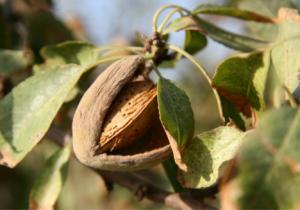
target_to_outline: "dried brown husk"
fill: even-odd
[[[168,142],[161,125],[158,116],[155,85],[148,79],[142,76],[145,61],[142,56],[129,56],[112,64],[100,75],[83,96],[75,113],[73,121],[73,143],[74,151],[78,159],[84,164],[97,169],[114,170],[136,170],[146,168],[161,162],[169,156],[171,152]]]

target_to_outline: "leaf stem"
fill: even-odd
[[[154,72],[158,75],[159,78],[163,78],[163,77],[159,71],[156,65],[155,66],[153,62],[152,64]]]
[[[210,77],[207,72],[197,60],[190,54],[184,50],[176,46],[172,45],[170,45],[166,46],[170,49],[175,51],[181,54],[187,58],[189,60],[197,67],[208,82],[212,89],[214,95],[216,99],[218,109],[221,120],[224,121],[222,107],[220,98],[217,91],[212,87],[212,82]]]
[[[165,27],[174,14],[176,14],[176,13],[181,11],[180,9],[176,8],[174,9],[166,16],[161,24],[158,29],[159,34],[161,32],[162,32]]]
[[[290,91],[286,86],[284,86],[282,87],[285,92],[286,92],[288,99],[289,102],[292,108],[297,108],[297,106],[298,106],[296,101],[293,95]]]
[[[124,55],[120,56],[120,55],[118,56],[111,56],[105,57],[101,59],[100,59],[95,62],[91,64],[86,67],[86,71],[87,71],[96,66],[101,64],[113,61],[118,60],[127,56],[129,55]]]
[[[133,46],[126,46],[110,45],[105,45],[107,46],[102,46],[98,48],[98,51],[101,52],[105,51],[120,50],[124,50],[136,53],[140,53],[144,52],[144,51],[143,47]]]
[[[162,12],[166,10],[166,9],[173,8],[180,10],[178,11],[183,11],[187,13],[187,14],[191,14],[192,13],[188,10],[180,6],[172,4],[169,4],[165,5],[159,8],[155,13],[153,17],[152,24],[153,32],[158,32],[157,25],[158,19]]]

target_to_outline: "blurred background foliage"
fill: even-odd
[[[151,20],[154,13],[160,6],[167,4],[177,4],[191,9],[203,3],[227,4],[260,12],[265,15],[275,16],[279,7],[286,6],[300,8],[299,0],[205,0],[191,0],[187,1],[173,0],[155,0],[151,1],[129,0],[115,0],[111,1],[99,0],[0,0],[0,48],[9,49],[23,49],[33,58],[32,63],[41,63],[42,59],[39,55],[39,50],[46,45],[59,43],[66,40],[86,40],[98,46],[111,44],[122,45],[135,44],[137,31],[147,36],[151,36]],[[144,200],[140,203],[129,191],[114,185],[114,190],[108,193],[102,179],[92,171],[84,167],[72,158],[69,167],[69,174],[65,185],[57,203],[57,209],[157,209],[166,207]],[[55,144],[45,139],[36,147],[16,169],[10,169],[0,166],[0,209],[15,209],[20,208],[24,209],[28,207],[28,195],[35,179],[42,169],[48,157],[52,155],[58,148]],[[218,126],[218,117],[216,105],[208,85],[194,67],[184,59],[177,63],[175,69],[166,69],[162,72],[165,76],[174,80],[187,92],[190,98],[195,116],[196,123],[195,134]],[[223,17],[207,16],[209,20],[230,31],[242,33],[251,33],[259,38],[269,40],[276,36],[276,28],[269,26],[251,23],[244,25],[241,21]],[[103,68],[99,68],[86,75],[81,79],[79,87],[75,90],[76,100],[66,104],[62,107],[53,124],[69,133],[73,113],[80,96]],[[196,56],[212,76],[216,66],[226,57],[235,52],[209,39],[208,46]],[[9,77],[0,76],[0,98],[14,86],[33,73],[30,65],[25,71],[16,73]],[[153,173],[161,174],[160,179],[155,183],[169,187],[161,167],[153,168]],[[170,42],[179,46],[183,45],[184,35],[182,31],[171,37]]]

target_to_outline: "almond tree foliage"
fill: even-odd
[[[130,166],[121,168],[101,168],[88,157],[84,163],[86,170],[94,170],[103,177],[108,187],[114,184],[120,185],[143,197],[170,207],[186,209],[216,208],[233,209],[295,209],[300,207],[300,119],[299,102],[295,94],[299,85],[300,55],[300,29],[299,2],[291,0],[279,1],[243,0],[230,2],[230,6],[204,4],[190,10],[177,5],[167,5],[159,8],[153,16],[153,34],[149,37],[144,37],[137,46],[98,46],[82,41],[71,41],[77,38],[68,28],[51,13],[51,1],[30,1],[20,7],[12,1],[5,1],[1,4],[0,31],[0,164],[13,169],[42,141],[51,140],[60,146],[53,154],[35,179],[35,182],[27,196],[29,209],[38,209],[53,208],[58,198],[68,173],[68,162],[73,155],[72,148],[72,123],[74,111],[90,84],[87,78],[95,68],[135,55],[142,59],[146,75],[152,70],[156,76],[155,85],[156,97],[153,103],[158,112],[154,126],[159,125],[161,129],[156,131],[166,138],[166,144],[170,146],[170,153],[160,161],[173,188],[172,192],[142,180],[136,174],[141,172],[131,172]],[[194,132],[195,123],[189,98],[183,89],[170,80],[164,77],[163,67],[174,67],[181,58],[189,60],[206,80],[214,96],[222,123],[216,128],[199,133]],[[194,55],[205,49],[209,38],[238,52],[219,63],[212,78]],[[233,18],[246,22],[248,35],[234,33],[217,26],[211,19],[212,15]],[[135,151],[158,138],[157,133],[144,136],[145,141],[129,143],[115,142],[130,147],[130,151]],[[169,37],[179,31],[184,31],[185,39],[182,48],[169,44]],[[127,149],[113,151],[113,148],[104,155],[117,155],[121,159],[128,156]],[[141,123],[146,121],[140,118],[137,124],[128,128],[126,135]],[[146,172],[151,169],[142,165]],[[44,30],[39,29],[44,25],[48,25]],[[141,118],[150,117],[144,113]]]

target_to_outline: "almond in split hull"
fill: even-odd
[[[125,86],[119,93],[106,116],[102,129],[102,132],[100,138],[100,152],[109,152],[126,147],[138,140],[151,126],[153,122],[154,116],[159,114],[158,113],[156,95],[156,88],[152,81],[141,77],[134,79]]]

